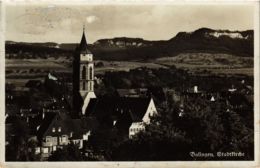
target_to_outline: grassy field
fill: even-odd
[[[222,54],[202,53],[182,53],[184,54],[180,54],[175,57],[165,57],[157,59],[156,60],[155,62],[162,65],[173,65],[177,67],[178,68],[185,69],[189,71],[194,73],[199,72],[208,71],[214,74],[231,74],[229,75],[237,74],[248,75],[252,76],[253,74],[253,58],[245,57],[240,57],[232,55],[226,54]]]
[[[132,69],[143,67],[152,68],[150,69],[164,68],[168,68],[167,66],[158,64],[157,63],[149,62],[143,62],[125,61],[103,61],[101,62],[105,65],[102,67],[95,68],[95,73],[100,74],[105,73],[107,71],[128,71]],[[96,61],[99,62],[101,61]]]
[[[6,59],[6,82],[9,83],[13,83],[17,86],[23,86],[28,80],[32,79],[36,79],[43,80],[45,75],[49,72],[70,73],[72,72],[71,62],[71,61],[63,59]],[[94,62],[102,62],[104,66],[99,67],[95,67],[95,74],[102,74],[108,71],[129,71],[129,70],[141,67],[154,68],[167,68],[167,66],[156,64],[158,63],[150,63],[134,62],[112,61],[105,61],[97,60]]]
[[[238,57],[233,55],[222,54],[196,53],[183,53],[185,54],[180,54],[175,57],[167,57],[159,58],[155,60],[151,60],[148,62],[121,61],[111,61],[95,60],[96,63],[101,62],[103,63],[103,66],[95,67],[95,74],[102,74],[108,71],[128,71],[132,69],[143,67],[151,68],[155,69],[160,68],[167,68],[171,65],[173,65],[180,69],[184,69],[194,74],[202,75],[208,73],[219,75],[246,75],[253,76],[253,58],[242,57]],[[10,82],[20,86],[24,85],[28,80],[33,79],[38,79],[43,80],[48,72],[63,72],[68,74],[72,73],[71,60],[62,58],[58,59],[49,58],[51,59],[6,59],[6,82]]]
[[[69,63],[64,59],[28,59],[6,59],[6,69],[29,69],[33,68],[38,69],[49,69],[64,70],[68,69],[65,65]]]
[[[47,73],[50,72],[71,72],[71,70],[68,66],[68,61],[64,59],[6,59],[6,65],[5,63],[6,72],[5,77],[6,75],[6,83],[12,83],[16,85],[17,86],[24,86],[26,82],[31,79],[43,80]]]

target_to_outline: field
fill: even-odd
[[[180,54],[175,57],[168,57],[158,58],[155,62],[162,65],[166,65],[170,66],[173,65],[181,69],[185,69],[193,73],[202,73],[207,71],[208,72],[215,74],[221,74],[232,75],[237,74],[253,76],[253,58],[249,57],[240,57],[228,54],[223,54],[201,53],[182,53],[184,54]]]
[[[128,71],[136,68],[145,67],[154,69],[163,68],[168,68],[173,65],[178,68],[187,70],[190,73],[200,75],[206,74],[227,75],[244,75],[253,76],[253,58],[243,57],[239,57],[232,55],[227,54],[197,53],[185,53],[177,55],[176,57],[164,57],[153,60],[150,60],[146,62],[122,61],[111,61],[95,60],[96,64],[102,62],[102,66],[95,66],[95,74],[103,74],[108,71]],[[30,79],[36,79],[43,80],[47,73],[51,72],[64,73],[69,75],[72,71],[71,60],[63,58],[56,59],[52,58],[47,59],[6,59],[6,83],[13,83],[18,86],[22,86]]]
[[[17,86],[24,86],[25,83],[30,79],[32,79],[43,80],[44,78],[48,72],[70,72],[70,68],[68,68],[68,61],[61,59],[56,59],[58,60],[52,59],[6,59],[6,83],[12,83],[16,85]]]
[[[55,59],[51,58],[49,59],[6,59],[6,82],[9,83],[13,83],[17,86],[23,86],[28,80],[33,79],[43,80],[46,75],[50,72],[63,73],[67,74],[71,74],[72,72],[71,60],[61,59]],[[102,74],[108,71],[128,71],[131,69],[140,68],[138,67],[157,68],[168,68],[167,66],[154,63],[137,62],[133,62],[129,61],[128,62],[118,61],[106,61],[96,60],[95,63],[102,62],[104,66],[97,67],[96,65],[95,70],[95,74]]]
[[[167,66],[158,64],[157,63],[149,62],[143,62],[125,61],[103,61],[101,62],[105,65],[101,67],[96,67],[95,69],[95,73],[100,74],[101,74],[107,71],[128,71],[132,69],[143,67],[154,69],[161,68],[168,68]]]
[[[67,60],[63,59],[55,59],[52,58],[48,59],[6,59],[6,68],[7,70],[12,69],[21,69],[19,70],[35,68],[36,69],[48,69],[53,70],[51,69],[60,70],[67,70],[66,65],[68,62]]]

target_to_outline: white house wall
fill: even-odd
[[[141,131],[145,130],[145,127],[143,122],[133,122],[130,127],[129,130],[129,138],[132,138],[133,136]]]
[[[145,130],[145,126],[144,123],[149,124],[150,122],[150,116],[152,116],[156,114],[157,112],[153,99],[151,98],[150,102],[148,106],[145,114],[142,120],[142,122],[133,122],[130,127],[129,130],[129,138],[131,138],[136,134],[141,131],[144,131]]]

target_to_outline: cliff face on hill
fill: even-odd
[[[180,32],[174,37],[168,40],[162,41],[150,41],[139,38],[133,38],[121,37],[109,39],[102,39],[98,40],[94,43],[89,45],[89,47],[97,59],[112,60],[142,60],[151,59],[168,56],[169,57],[174,56],[180,53],[195,52],[218,53],[226,53],[246,57],[253,57],[254,49],[254,34],[253,30],[241,31],[217,30],[202,28],[192,32]],[[52,56],[55,57],[63,56],[72,57],[74,49],[78,45],[73,43],[69,44],[45,43],[21,43],[10,41],[6,41],[6,49],[7,57],[12,56],[13,58],[26,57],[36,58],[41,56],[46,57]]]

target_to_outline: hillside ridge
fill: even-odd
[[[176,34],[176,36],[167,40],[149,41],[142,38],[117,37],[113,38],[100,39],[92,44],[89,44],[89,48],[93,53],[97,59],[112,60],[144,60],[165,57],[171,57],[184,52],[193,52],[226,53],[246,57],[253,57],[254,49],[253,40],[254,42],[254,31],[252,30],[239,31],[221,30],[215,30],[207,28],[201,28],[191,32],[180,32]],[[13,58],[17,57],[21,58],[34,57],[41,57],[38,55],[46,54],[46,57],[57,57],[66,55],[68,57],[72,57],[72,53],[78,44],[74,43],[62,43],[60,44],[52,42],[38,43],[30,43],[20,42],[6,41],[6,49],[7,57],[11,56]]]

